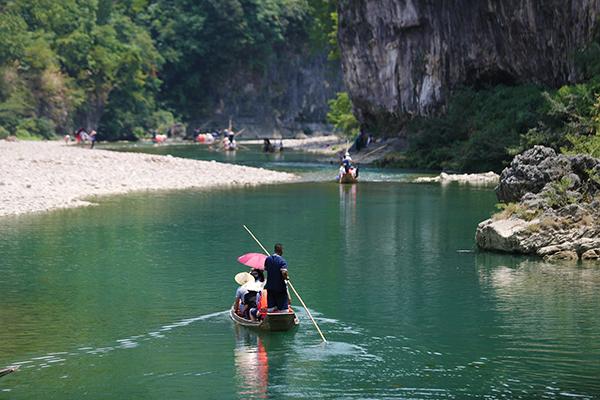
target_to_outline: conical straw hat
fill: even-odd
[[[237,274],[236,274],[234,279],[239,285],[243,285],[247,283],[248,282],[254,281],[254,278],[250,273],[246,272],[242,272]]]

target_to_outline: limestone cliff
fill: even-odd
[[[277,134],[288,137],[304,131],[327,131],[332,129],[326,122],[326,115],[329,109],[328,100],[335,98],[336,93],[344,90],[340,64],[327,60],[327,51],[313,52],[307,50],[303,53],[284,52],[268,62],[263,72],[258,74],[249,69],[241,69],[220,84],[216,93],[211,93],[212,105],[202,114],[197,115],[191,126],[216,127],[226,127],[231,117],[236,130],[244,129],[244,136],[249,137]]]
[[[507,84],[530,82],[553,86],[577,81],[577,76],[572,55],[592,38],[600,11],[600,0],[455,0],[447,1],[425,0],[346,0],[339,2],[339,38],[345,82],[361,122],[369,126],[385,124],[390,129],[398,131],[404,122],[413,115],[430,115],[440,110],[452,89],[460,85]]]

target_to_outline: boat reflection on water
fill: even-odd
[[[341,226],[347,229],[355,224],[356,222],[357,189],[358,185],[339,185],[340,216],[340,220]]]
[[[245,328],[235,325],[236,337],[236,346],[234,350],[234,356],[238,386],[238,393],[241,398],[267,398],[269,370],[268,356],[262,339],[257,333]]]

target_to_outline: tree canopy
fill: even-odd
[[[0,3],[0,127],[11,133],[32,134],[48,137],[56,133],[67,133],[80,126],[99,131],[101,138],[109,139],[134,137],[134,133],[158,128],[155,121],[171,120],[175,117],[185,119],[211,104],[211,97],[218,85],[240,70],[252,70],[260,73],[272,55],[282,49],[301,44],[318,46],[327,39],[328,19],[335,8],[334,0],[64,0],[9,0]]]

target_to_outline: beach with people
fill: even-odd
[[[94,150],[65,144],[58,141],[20,141],[14,142],[0,141],[0,216],[93,205],[92,197],[150,190],[161,190],[200,189],[268,184],[295,180],[294,174],[209,161],[202,161],[168,156]]]

